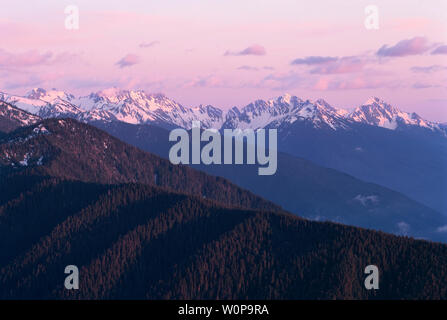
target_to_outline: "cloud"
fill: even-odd
[[[412,88],[417,89],[435,88],[441,88],[444,87],[438,84],[426,83],[421,82],[417,82],[412,85]]]
[[[368,60],[366,57],[360,56],[333,57],[329,56],[308,56],[308,57],[296,59],[291,62],[292,65],[302,65],[313,66],[314,68],[310,70],[310,74],[337,74],[357,72],[363,70],[364,66],[367,64]]]
[[[21,72],[7,70],[0,73],[0,87],[4,89],[10,90],[20,88],[41,87],[45,87],[54,86],[54,82],[60,79],[64,79],[66,75],[62,72],[43,72],[39,71],[37,72],[29,70],[21,70]]]
[[[125,56],[117,62],[115,63],[121,68],[128,67],[136,64],[140,62],[140,57],[134,54],[128,54]]]
[[[433,51],[431,53],[432,55],[439,54],[447,54],[447,45],[442,45],[438,47]]]
[[[249,55],[262,56],[266,54],[266,51],[264,47],[260,45],[253,45],[249,47],[248,47],[241,51],[237,52],[226,51],[224,54],[224,56],[240,56]]]
[[[447,232],[447,225],[443,225],[445,226],[438,227],[436,231],[442,233]]]
[[[379,79],[374,79],[368,76],[363,75],[354,78],[342,79],[335,79],[321,78],[316,81],[312,87],[313,90],[325,91],[328,90],[350,90],[373,89],[388,87],[386,88],[396,87],[396,84],[388,81],[384,81]]]
[[[258,86],[261,87],[268,87],[274,90],[280,90],[280,91],[293,89],[297,87],[302,84],[303,78],[298,74],[294,72],[287,73],[273,73],[266,76],[261,82]]]
[[[225,85],[221,79],[214,75],[210,75],[203,77],[199,77],[186,83],[184,86],[187,87],[210,87],[215,88],[220,87],[224,87]]]
[[[336,61],[340,58],[337,57],[321,56],[307,56],[309,57],[302,58],[298,58],[292,61],[291,64],[294,65],[311,65],[322,64]]]
[[[77,54],[74,54],[66,52],[63,52],[55,54],[55,53],[48,51],[44,53],[41,53],[36,50],[31,50],[24,52],[18,53],[14,53],[6,51],[7,50],[0,49],[0,69],[6,69],[13,70],[33,67],[45,65],[52,65],[60,63],[65,63],[72,62],[79,59],[81,57]]]
[[[328,90],[331,84],[330,80],[326,78],[321,78],[316,82],[312,88],[312,89],[316,90],[320,90],[325,91],[323,90]]]
[[[447,66],[436,65],[432,65],[430,66],[415,66],[410,69],[412,72],[419,73],[429,73],[436,72],[440,71],[447,70]]]
[[[367,64],[367,60],[361,57],[355,56],[351,56],[349,57],[342,57],[324,64],[318,66],[309,71],[310,73],[317,74],[337,74],[350,73],[362,71],[366,64]]]
[[[249,65],[244,65],[237,68],[239,70],[253,71],[257,71],[260,70],[256,67],[248,66]]]
[[[141,48],[149,48],[157,45],[161,43],[158,41],[153,41],[151,42],[143,42],[138,46]]]
[[[392,46],[384,45],[375,53],[379,56],[386,57],[400,57],[412,55],[417,55],[422,54],[428,51],[431,47],[428,42],[428,40],[424,37],[414,37],[414,38],[402,40]]]
[[[51,62],[54,53],[48,52],[42,54],[35,50],[31,50],[26,52],[20,53],[11,53],[4,50],[0,48],[0,67],[6,67],[10,68],[17,67],[27,67],[45,64],[47,64]]]

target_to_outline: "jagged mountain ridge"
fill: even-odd
[[[15,107],[7,103],[0,101],[0,132],[9,132],[19,127],[28,125],[32,124],[41,120],[40,116],[36,116],[25,111]]]
[[[322,99],[314,100],[304,100],[288,94],[269,100],[257,100],[241,108],[235,107],[227,111],[210,105],[194,107],[186,107],[162,94],[148,94],[142,90],[125,90],[114,88],[104,90],[81,97],[77,97],[62,91],[52,90],[48,91],[36,87],[23,97],[0,93],[0,99],[41,117],[45,118],[56,117],[72,117],[85,122],[98,121],[121,121],[133,124],[141,124],[150,123],[169,128],[178,127],[190,129],[193,121],[201,121],[202,128],[231,129],[285,128],[298,121],[316,128],[326,128],[332,130],[344,129],[349,130],[352,123],[360,123],[395,130],[410,126],[439,132],[446,136],[445,127],[437,123],[424,120],[415,113],[409,113],[401,111],[376,97],[371,98],[364,104],[358,107],[352,112],[334,107]]]
[[[372,97],[363,105],[356,108],[353,112],[349,114],[349,118],[357,122],[358,122],[381,127],[393,130],[401,126],[416,126],[426,128],[433,130],[438,130],[442,128],[442,125],[427,121],[423,119],[416,113],[409,113],[403,112],[376,97]]]

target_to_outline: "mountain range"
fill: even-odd
[[[438,212],[399,193],[376,184],[366,182],[340,171],[324,167],[307,160],[278,151],[278,170],[273,176],[258,176],[257,171],[257,165],[190,165],[194,168],[213,175],[223,177],[242,187],[275,203],[287,210],[301,216],[315,220],[326,220],[399,234],[441,241],[447,241],[446,234],[440,231],[447,222],[447,218]],[[121,122],[92,122],[91,124],[122,140],[127,142],[141,149],[158,155],[167,159],[170,147],[174,142],[168,142],[169,131],[154,125],[134,125]]]
[[[403,112],[376,98],[371,99],[351,113],[331,106],[322,99],[313,102],[286,95],[267,101],[259,100],[241,109],[233,108],[226,112],[211,106],[194,108],[186,108],[162,95],[148,95],[142,91],[131,91],[111,89],[77,98],[62,91],[33,89],[25,98],[3,94],[2,98],[43,118],[68,116],[92,124],[124,141],[165,158],[169,151],[168,133],[167,129],[180,126],[189,129],[192,120],[201,120],[203,127],[232,128],[278,128],[279,148],[286,153],[279,153],[279,171],[275,177],[261,179],[249,167],[242,171],[236,166],[200,166],[195,168],[215,175],[221,176],[297,214],[314,219],[328,220],[401,234],[443,241],[445,235],[440,231],[445,224],[447,180],[447,139],[442,125],[423,120],[416,115]],[[341,172],[329,170],[323,167],[334,168]]]
[[[4,134],[0,140],[0,298],[5,299],[444,299],[447,295],[447,245],[395,236],[380,232],[325,222],[319,222],[302,219],[222,178],[211,176],[183,165],[175,166],[166,160],[131,146],[92,126],[69,118],[41,120]],[[80,271],[80,289],[69,291],[63,288],[64,266],[76,264]],[[364,286],[364,268],[372,263],[380,269],[380,290],[366,290]],[[374,201],[365,197],[360,202]]]
[[[85,121],[120,121],[133,124],[156,124],[166,127],[179,127],[190,129],[193,121],[202,121],[202,128],[231,129],[283,128],[296,122],[305,122],[315,127],[326,127],[335,130],[340,129],[349,130],[352,123],[361,123],[394,130],[412,127],[424,128],[442,135],[446,135],[445,126],[425,120],[415,113],[404,112],[375,97],[369,99],[362,105],[349,112],[343,109],[335,108],[322,99],[314,101],[301,99],[288,94],[269,100],[257,100],[242,108],[234,107],[227,111],[210,105],[195,107],[186,107],[162,94],[148,94],[142,90],[126,90],[115,88],[106,89],[86,96],[77,97],[63,91],[35,88],[24,96],[11,95],[6,93],[0,93],[0,100],[14,105],[26,111],[44,118],[60,116],[68,116]]]

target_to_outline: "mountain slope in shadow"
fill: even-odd
[[[304,217],[319,220],[327,220],[404,235],[408,235],[440,241],[447,241],[447,234],[439,231],[447,224],[447,218],[438,212],[397,192],[373,183],[368,183],[344,173],[317,165],[309,161],[279,152],[277,171],[273,176],[258,176],[258,165],[193,165],[192,167],[216,176],[221,176],[250,191],[281,206],[285,209]],[[167,159],[169,150],[173,142],[169,142],[167,130],[151,125],[134,125],[121,122],[95,122],[94,125],[127,142],[149,152],[155,153]]]
[[[447,295],[447,246],[331,223],[308,221],[286,213],[235,208],[199,197],[171,192],[158,187],[137,184],[105,185],[49,178],[22,194],[8,200],[0,206],[0,298],[5,299],[342,299],[445,299]],[[364,286],[364,268],[371,264],[378,266],[380,273],[380,290],[366,290]],[[64,290],[64,268],[68,265],[77,265],[80,277],[79,290]]]

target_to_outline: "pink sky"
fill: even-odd
[[[113,86],[129,89],[142,89],[148,92],[162,92],[185,105],[211,104],[220,107],[242,106],[258,98],[268,98],[287,93],[310,99],[323,98],[336,106],[348,108],[361,104],[371,96],[378,96],[405,111],[415,111],[429,120],[447,121],[447,2],[442,0],[429,2],[412,0],[400,1],[314,1],[302,3],[290,0],[274,0],[219,1],[215,0],[167,1],[39,1],[39,6],[23,0],[3,1],[0,16],[0,91],[22,95],[33,87],[56,88],[81,95]],[[364,27],[365,7],[373,3],[379,8],[379,30],[368,30]],[[64,25],[66,5],[79,6],[79,30],[67,30]]]

